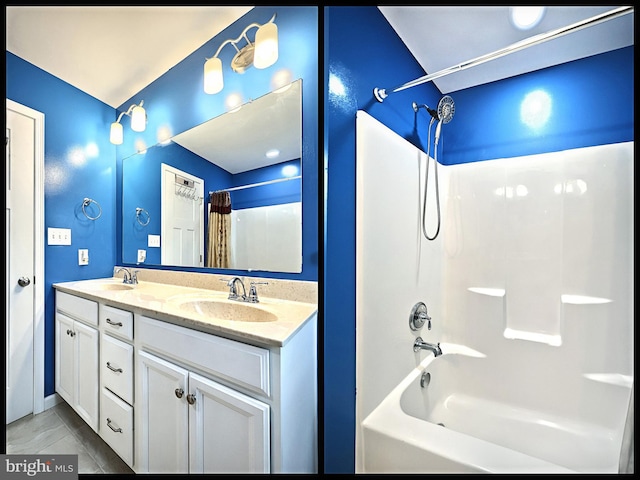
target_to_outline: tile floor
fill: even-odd
[[[67,403],[63,401],[39,414],[26,416],[13,422],[6,426],[6,454],[78,454],[78,474],[95,474],[102,473],[119,474],[134,473],[106,443],[83,421]]]

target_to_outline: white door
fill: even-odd
[[[135,412],[136,451],[134,457],[139,473],[188,473],[188,430],[189,426],[188,417],[187,389],[188,373],[185,369],[147,353],[140,351],[137,357]]]
[[[7,99],[6,118],[5,178],[6,182],[6,299],[5,303],[6,353],[6,424],[31,413],[38,413],[44,409],[44,287],[42,258],[43,241],[36,240],[42,231],[41,220],[43,145],[44,115]]]
[[[199,178],[168,165],[162,163],[161,200],[161,264],[166,265],[189,266],[204,266],[204,181]]]
[[[189,431],[190,473],[270,473],[270,411],[268,405],[190,371],[189,376],[189,391],[192,403],[189,408]]]

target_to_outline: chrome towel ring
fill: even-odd
[[[143,226],[147,226],[149,224],[150,220],[150,216],[148,212],[144,209],[140,207],[136,207],[136,219],[139,224]],[[141,219],[141,216],[146,216],[146,221],[143,222]]]
[[[90,220],[94,220],[98,219],[101,215],[102,214],[102,210],[100,204],[96,201],[92,199],[85,197],[82,204],[82,210],[85,216]],[[98,210],[98,214],[95,216],[90,216],[84,208],[88,207],[91,203],[93,203],[97,206]]]

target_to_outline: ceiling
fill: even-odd
[[[458,65],[504,48],[522,40],[585,20],[599,14],[613,10],[616,6],[558,6],[548,7],[538,25],[528,30],[518,30],[512,24],[509,17],[510,7],[502,6],[464,6],[393,6],[379,7],[381,12],[428,75]],[[626,15],[585,28],[482,64],[435,79],[433,83],[444,94],[605,52],[625,47],[634,44],[634,12]],[[377,85],[388,92],[415,79],[407,78],[399,85]]]
[[[192,6],[186,7],[96,6],[6,6],[6,50],[44,70],[115,108],[121,105],[253,8],[249,6]]]

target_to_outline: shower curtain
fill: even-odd
[[[207,267],[218,268],[230,268],[231,250],[230,242],[231,230],[231,197],[228,191],[210,193],[209,219],[208,224],[207,249]]]

